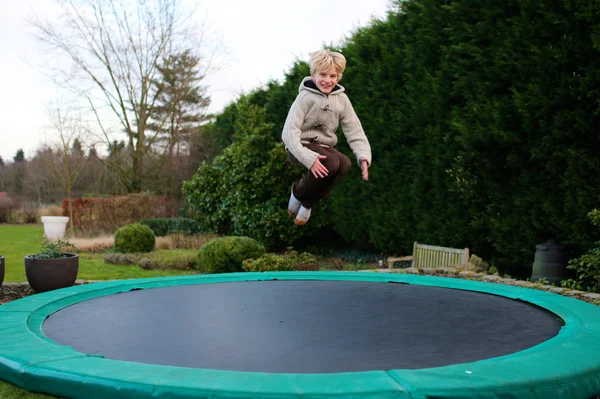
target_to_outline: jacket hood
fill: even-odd
[[[299,93],[305,90],[318,94],[325,95],[318,89],[311,76],[308,76],[303,79],[299,87]],[[338,84],[336,84],[332,91],[327,95],[332,95],[339,94],[345,91],[344,87]]]

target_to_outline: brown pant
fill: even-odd
[[[349,158],[332,147],[323,147],[316,143],[303,144],[303,146],[309,149],[327,157],[326,159],[320,159],[321,163],[328,169],[328,176],[316,178],[309,169],[298,182],[293,183],[292,188],[294,196],[298,199],[305,208],[312,208],[317,202],[330,194],[332,190],[349,171],[351,167],[351,162]],[[296,165],[306,167],[300,163],[289,153],[288,154],[291,162]]]

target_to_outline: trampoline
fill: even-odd
[[[600,309],[590,304],[556,294],[517,287],[441,277],[363,272],[271,272],[211,275],[117,281],[84,285],[35,295],[0,306],[0,378],[24,389],[69,398],[360,398],[553,398],[588,399],[600,392]]]

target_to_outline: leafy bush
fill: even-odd
[[[267,253],[256,259],[248,259],[243,262],[243,269],[248,272],[280,271],[288,271],[293,270],[292,260],[288,257],[281,255],[274,254],[270,253]]]
[[[265,247],[257,241],[249,237],[226,236],[214,239],[205,244],[198,253],[198,268],[203,273],[221,273],[238,272],[243,271],[243,260],[258,258],[265,253]]]
[[[600,242],[596,242],[592,249],[578,258],[571,259],[568,263],[567,268],[576,272],[576,278],[562,281],[561,284],[564,287],[592,292],[600,292]],[[594,226],[600,227],[600,210],[595,209],[588,213],[588,217]]]
[[[326,202],[321,202],[315,207],[309,224],[299,229],[286,211],[292,182],[304,172],[290,163],[281,139],[274,136],[271,126],[265,123],[264,109],[244,102],[238,104],[239,112],[238,119],[235,126],[234,143],[225,149],[223,155],[217,156],[211,164],[203,163],[191,180],[184,182],[183,188],[190,210],[196,214],[206,231],[224,235],[246,236],[259,240],[270,250],[284,248],[292,244],[297,238],[315,233],[324,224],[328,214]]]
[[[157,237],[170,235],[171,234],[182,234],[186,236],[196,235],[202,232],[200,224],[194,220],[189,218],[151,218],[140,221],[143,224],[149,226]]]
[[[598,242],[595,247],[582,256],[569,261],[567,268],[576,272],[576,277],[575,281],[569,281],[562,286],[569,286],[566,284],[570,284],[571,288],[575,288],[591,292],[600,292],[600,242]]]
[[[315,257],[309,253],[306,252],[299,254],[295,251],[289,251],[282,255],[267,253],[256,259],[248,259],[243,262],[243,267],[245,271],[252,272],[277,271],[289,271],[294,269],[294,265],[301,264],[311,264],[316,262]]]
[[[135,223],[120,227],[115,234],[115,251],[125,253],[143,253],[152,251],[156,242],[156,238],[154,233],[148,226]]]

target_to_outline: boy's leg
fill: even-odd
[[[328,171],[328,176],[317,178],[309,171],[297,182],[292,186],[293,194],[301,203],[303,207],[309,209],[320,200],[326,197],[344,176],[347,174],[351,167],[351,161],[342,153],[331,147],[325,148],[315,143],[304,144],[306,147],[328,158],[321,161]]]

